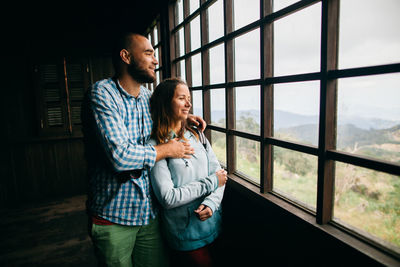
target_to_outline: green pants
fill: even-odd
[[[95,252],[101,266],[120,266],[151,267],[168,266],[168,260],[166,256],[166,251],[161,237],[158,219],[150,220],[149,225],[140,226],[108,225],[92,225],[92,240],[94,244]]]

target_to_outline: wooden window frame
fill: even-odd
[[[230,178],[237,186],[249,188],[259,196],[274,202],[295,214],[301,210],[303,217],[310,216],[314,219],[317,227],[333,226],[344,231],[345,235],[351,235],[384,253],[374,253],[377,258],[386,256],[379,256],[387,253],[392,257],[399,258],[395,253],[371,240],[367,240],[359,234],[354,234],[351,230],[341,227],[333,222],[333,211],[335,168],[335,162],[342,162],[394,175],[400,175],[400,165],[390,162],[347,153],[336,150],[336,132],[337,80],[341,78],[365,76],[400,72],[400,64],[389,64],[367,67],[362,67],[346,69],[338,69],[338,52],[339,8],[340,0],[302,0],[274,12],[272,8],[273,0],[260,0],[260,19],[253,22],[237,30],[233,29],[233,0],[223,0],[224,12],[224,35],[212,42],[208,42],[207,10],[216,0],[201,0],[199,8],[190,15],[189,11],[189,0],[183,0],[184,12],[184,17],[182,22],[176,25],[174,20],[175,4],[173,0],[169,5],[168,14],[169,24],[170,56],[167,60],[170,67],[172,76],[176,75],[176,65],[182,60],[186,60],[186,76],[191,91],[201,90],[203,95],[203,115],[208,125],[206,133],[209,139],[211,130],[226,134],[226,166]],[[273,40],[273,23],[277,20],[308,7],[317,3],[321,3],[321,36],[320,71],[293,75],[273,76],[273,57],[274,53]],[[315,81],[320,81],[319,137],[318,146],[308,145],[283,140],[273,136],[273,125],[274,113],[273,106],[274,92],[274,84],[300,82]],[[289,149],[318,157],[317,196],[316,211],[312,211],[287,199],[273,191],[273,146]],[[260,79],[241,81],[234,81],[234,38],[255,29],[260,29]],[[257,85],[261,88],[260,136],[235,130],[235,87]],[[259,142],[261,147],[260,158],[260,185],[254,184],[236,170],[236,147],[235,140],[236,136]],[[225,54],[225,83],[209,85],[209,74],[210,68],[208,54],[209,49],[220,44],[224,44]],[[210,93],[212,89],[225,89],[226,128],[211,124],[211,116]],[[202,69],[203,85],[195,87],[191,86],[192,73],[190,61],[191,57],[198,53],[202,53]],[[192,52],[190,48],[190,21],[199,15],[201,19],[201,47]],[[185,30],[185,52],[183,56],[175,56],[175,35],[182,26]],[[293,204],[289,209],[287,203]]]
[[[158,50],[158,64],[155,70],[156,74],[158,71],[160,82],[163,78],[164,77],[168,77],[167,73],[166,75],[167,70],[165,70],[165,65],[167,65],[162,62],[167,62],[167,56],[170,53],[166,53],[164,48],[163,42],[166,38],[164,33],[162,32],[165,27],[162,27],[161,22],[162,24],[161,15],[159,15],[147,29],[146,32],[146,36],[151,36],[150,40],[153,47],[153,48]],[[156,80],[152,83],[148,83],[147,86],[150,90],[154,90],[157,85],[157,80]],[[157,43],[155,42],[154,29],[157,29]]]

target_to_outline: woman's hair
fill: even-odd
[[[150,107],[151,117],[153,121],[153,127],[152,131],[151,138],[155,140],[158,144],[163,143],[170,139],[170,135],[171,127],[173,121],[172,102],[176,89],[179,84],[186,85],[185,81],[179,78],[170,78],[164,80],[156,87],[150,100]],[[197,138],[197,134],[192,128],[188,127],[186,121],[182,121],[182,127],[180,132],[176,133],[178,138],[184,139],[183,135],[186,129],[194,133]]]

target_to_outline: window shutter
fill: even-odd
[[[81,125],[81,105],[85,91],[89,87],[90,80],[88,60],[81,58],[58,58],[56,59],[44,59],[34,66],[34,80],[38,98],[37,102],[39,117],[39,134],[42,136],[54,137],[71,136],[82,136]]]
[[[84,94],[88,87],[90,82],[89,79],[89,68],[88,61],[83,58],[67,58],[66,61],[67,88],[68,95],[69,114],[71,134],[75,136],[79,136],[82,134],[81,129],[81,107]]]
[[[65,133],[67,128],[67,112],[65,102],[65,90],[63,70],[63,66],[62,61],[58,59],[41,62],[34,66],[35,85],[39,97],[38,101],[39,123],[39,132],[41,136],[46,136]]]

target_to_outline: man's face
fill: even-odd
[[[149,83],[153,82],[156,78],[155,69],[158,62],[154,55],[154,50],[148,39],[142,36],[136,36],[136,35],[131,37],[133,38],[131,47],[128,50],[131,56],[131,60],[128,66],[127,70],[133,79],[140,83]]]

